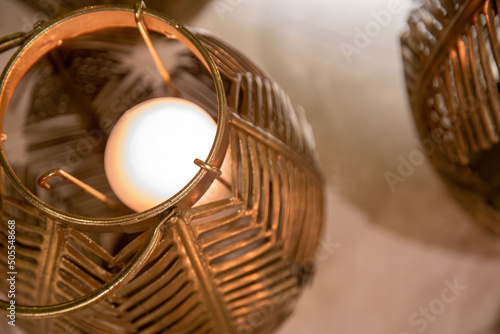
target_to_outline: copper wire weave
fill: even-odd
[[[289,99],[279,86],[248,59],[215,37],[201,30],[191,30],[213,58],[220,72],[230,113],[231,198],[195,207],[171,207],[156,244],[150,230],[128,236],[116,254],[112,254],[86,231],[67,226],[64,220],[50,216],[18,195],[2,169],[0,181],[0,275],[1,287],[5,292],[7,220],[17,221],[18,303],[24,305],[51,305],[71,301],[97,290],[115,278],[139,251],[151,242],[155,247],[141,271],[124,286],[98,304],[66,315],[36,320],[18,319],[28,333],[252,333],[270,333],[289,315],[302,289],[310,280],[314,271],[313,261],[323,222],[323,180],[316,161],[312,133],[303,113],[296,112]],[[206,100],[205,93],[214,96],[210,75],[200,64],[183,72],[190,79],[177,84],[180,91]],[[108,85],[117,84],[111,75],[100,80],[88,97],[93,100]],[[38,126],[43,118],[59,116],[42,115],[33,108],[26,126]],[[32,142],[32,155],[45,148]],[[68,53],[62,59],[71,64],[72,53]],[[95,50],[87,50],[88,54],[100,54]],[[92,206],[81,202],[90,211]],[[60,95],[57,90],[50,98]]]
[[[500,234],[499,197],[500,185],[498,175],[500,120],[499,68],[500,62],[499,17],[499,1],[474,0],[466,1],[443,0],[441,1],[426,1],[424,5],[413,12],[408,20],[409,30],[402,35],[402,49],[407,86],[414,117],[421,139],[427,143],[429,158],[455,195],[469,212],[473,214],[482,225]]]

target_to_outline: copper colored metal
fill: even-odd
[[[38,178],[38,183],[40,187],[46,190],[50,190],[50,186],[47,182],[52,178],[56,177],[60,177],[74,184],[89,194],[96,198],[100,201],[110,206],[115,207],[119,204],[109,198],[104,194],[81,181],[76,178],[70,174],[60,169],[54,169],[46,172]]]
[[[499,86],[500,44],[497,25],[499,14],[498,1],[471,0],[458,2],[443,1],[426,1],[424,5],[413,12],[408,20],[409,30],[402,35],[402,49],[407,86],[414,117],[420,136],[429,148],[429,156],[434,166],[450,188],[452,193],[475,218],[481,224],[495,233],[500,233],[500,148],[499,144],[500,124],[500,101]]]
[[[125,5],[134,6],[138,0],[51,0],[21,0],[47,16],[49,18],[54,18],[74,10],[80,9],[86,6],[107,5]],[[147,0],[147,4],[148,8],[159,11],[172,17],[175,17],[179,20],[185,21],[191,19],[203,9],[211,0]]]
[[[145,22],[143,18],[143,11],[146,7],[144,1],[142,1],[136,4],[135,11],[135,17],[137,25],[142,37],[144,40],[152,57],[153,57],[155,64],[163,79],[171,91],[173,96],[178,97],[179,93],[173,84],[171,77],[162,61],[160,56],[153,43],[149,34],[148,29]]]
[[[53,59],[55,65],[71,63],[71,52],[63,47],[84,34],[105,31],[109,28],[137,29],[134,8],[107,6],[90,8],[68,14],[65,18],[40,26],[28,35],[17,35],[3,40],[5,48],[23,43],[0,78],[0,133],[9,134],[9,140],[1,144],[0,158],[0,288],[6,293],[8,221],[16,221],[17,281],[17,324],[30,333],[200,333],[272,333],[291,312],[302,290],[310,281],[314,271],[313,261],[323,222],[323,179],[318,167],[310,128],[302,113],[297,113],[281,88],[243,55],[202,30],[188,29],[162,14],[144,8],[142,17],[150,33],[160,34],[166,39],[173,35],[189,49],[189,62],[181,61],[178,70],[171,72],[172,81],[184,98],[192,97],[204,102],[217,122],[217,133],[209,156],[204,160],[195,160],[200,170],[187,185],[169,200],[146,212],[107,218],[95,218],[70,213],[47,204],[22,182],[29,179],[16,174],[5,150],[11,138],[4,119],[16,87],[31,67],[47,53],[67,52],[63,62]],[[73,134],[70,130],[76,128],[78,133],[92,122],[69,123],[67,115],[44,116],[36,114],[26,131],[55,124],[62,138]],[[112,75],[101,89],[84,97],[93,101],[76,119],[80,120],[90,113],[97,118],[101,110],[97,102],[118,83]],[[196,204],[210,188],[218,184],[217,178],[231,190],[227,196],[208,203]],[[30,143],[30,152],[38,157],[40,152],[52,152],[53,137],[38,143],[35,135]],[[67,171],[83,184],[100,175],[88,175],[79,166]],[[68,74],[56,94],[71,92],[73,81]],[[92,62],[103,62],[90,57],[97,51],[89,50],[85,55]],[[229,166],[231,172],[221,176],[223,162]],[[107,46],[122,51],[112,38]],[[120,71],[122,81],[135,82]],[[57,193],[55,183],[50,192],[44,192],[43,196]],[[91,210],[100,202],[89,196],[95,203],[85,207]],[[5,313],[8,303],[0,302],[0,309]],[[76,108],[83,100],[68,102]],[[30,171],[30,165],[15,170]],[[104,114],[113,109],[104,107]]]

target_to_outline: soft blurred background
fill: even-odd
[[[388,172],[396,174],[402,171],[402,163],[421,152],[407,101],[399,47],[399,36],[411,9],[418,5],[418,1],[402,0],[363,0],[341,1],[313,0],[213,0],[198,16],[189,19],[189,24],[210,30],[255,60],[288,92],[295,104],[304,107],[315,133],[319,156],[326,180],[326,199],[327,217],[321,246],[316,257],[318,267],[314,283],[306,289],[292,317],[284,324],[279,333],[402,334],[426,333],[447,334],[487,334],[500,332],[500,240],[482,231],[453,199],[426,161],[407,170],[404,177],[391,187],[386,178]],[[25,29],[44,16],[17,0],[0,0],[0,36]],[[2,55],[0,62],[5,65],[8,56]]]

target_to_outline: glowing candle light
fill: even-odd
[[[202,108],[191,102],[177,98],[159,98],[150,100],[136,106],[125,113],[116,124],[111,133],[106,146],[105,155],[105,172],[111,188],[121,201],[136,212],[144,211],[165,201],[177,193],[192,179],[199,169],[193,162],[196,158],[205,160],[208,155],[214,140],[216,131],[216,125],[214,121]]]

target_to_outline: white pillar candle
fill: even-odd
[[[200,169],[193,163],[196,158],[206,160],[214,140],[216,132],[216,123],[202,108],[191,102],[177,98],[157,98],[140,104],[127,111],[120,119],[114,127],[108,140],[105,151],[105,172],[111,188],[119,199],[134,211],[139,212],[149,209],[167,200],[185,187]]]

